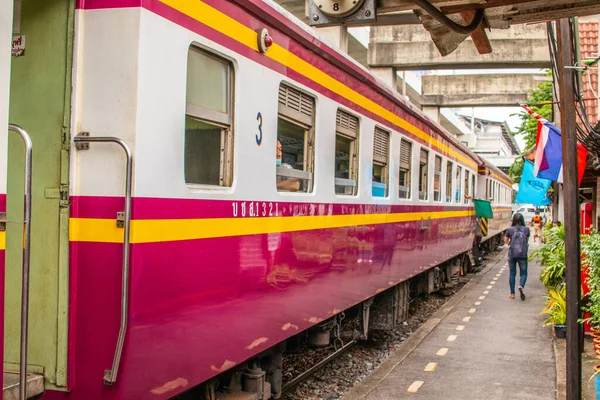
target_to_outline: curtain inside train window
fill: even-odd
[[[434,171],[434,201],[438,202],[442,200],[441,195],[441,186],[442,164],[442,158],[439,156],[435,156]]]
[[[335,175],[334,179],[335,193],[339,195],[356,195],[358,192],[358,147],[359,119],[356,117],[342,110],[337,110],[336,119],[335,169]]]
[[[314,167],[314,135],[315,101],[313,97],[297,89],[282,83],[279,88],[278,101],[277,146],[276,157],[276,187],[279,192],[302,192],[307,193],[312,192]]]
[[[457,186],[455,192],[455,202],[457,203],[461,203],[462,186],[462,182],[461,178],[462,174],[462,167],[458,166],[457,165],[456,174],[456,184]]]
[[[230,62],[210,53],[195,47],[191,46],[188,52],[186,91],[186,108],[184,150],[184,178],[187,185],[232,186],[233,163],[232,95],[233,69]]]
[[[453,179],[452,181],[453,175],[453,163],[449,161],[447,162],[446,175],[446,197],[445,201],[449,203],[452,201],[452,191]]]
[[[420,151],[419,168],[419,200],[428,200],[428,170],[429,152],[422,147]]]
[[[412,143],[402,138],[400,149],[399,177],[399,198],[404,199],[410,199],[411,195],[411,175],[412,153]]]
[[[463,196],[463,202],[464,204],[468,204],[469,200],[466,196],[468,196],[470,192],[469,187],[469,171],[467,170],[465,170],[464,181],[464,192],[465,196]]]

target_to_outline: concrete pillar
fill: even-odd
[[[381,80],[387,85],[394,90],[397,90],[397,73],[395,69],[390,67],[385,68],[371,68],[369,69],[371,73]]]
[[[435,122],[440,123],[440,108],[436,106],[423,106],[422,111]]]
[[[333,26],[329,27],[316,28],[319,35],[320,35],[331,44],[339,49],[345,53],[348,53],[348,34],[347,27],[343,26]]]

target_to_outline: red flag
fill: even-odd
[[[588,152],[582,144],[578,142],[577,144],[578,162],[578,186],[580,186],[586,167]]]

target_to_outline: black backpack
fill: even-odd
[[[528,258],[528,249],[527,238],[525,234],[525,227],[516,227],[511,239],[509,249],[511,258],[516,259]]]

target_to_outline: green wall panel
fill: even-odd
[[[68,151],[68,135],[70,100],[73,22],[73,0],[22,0],[21,32],[26,38],[26,48],[23,57],[12,57],[10,106],[9,121],[21,125],[32,136],[33,150],[30,316],[29,321],[29,363],[32,371],[43,370],[48,385],[64,386],[66,377],[66,303],[68,283],[68,252],[65,256],[67,240],[68,205],[60,203],[57,193],[62,184],[68,183]],[[23,228],[23,146],[19,138],[13,135],[9,140],[9,161],[7,209],[9,222],[7,226],[5,328],[5,369],[15,369],[19,360],[20,308]]]

